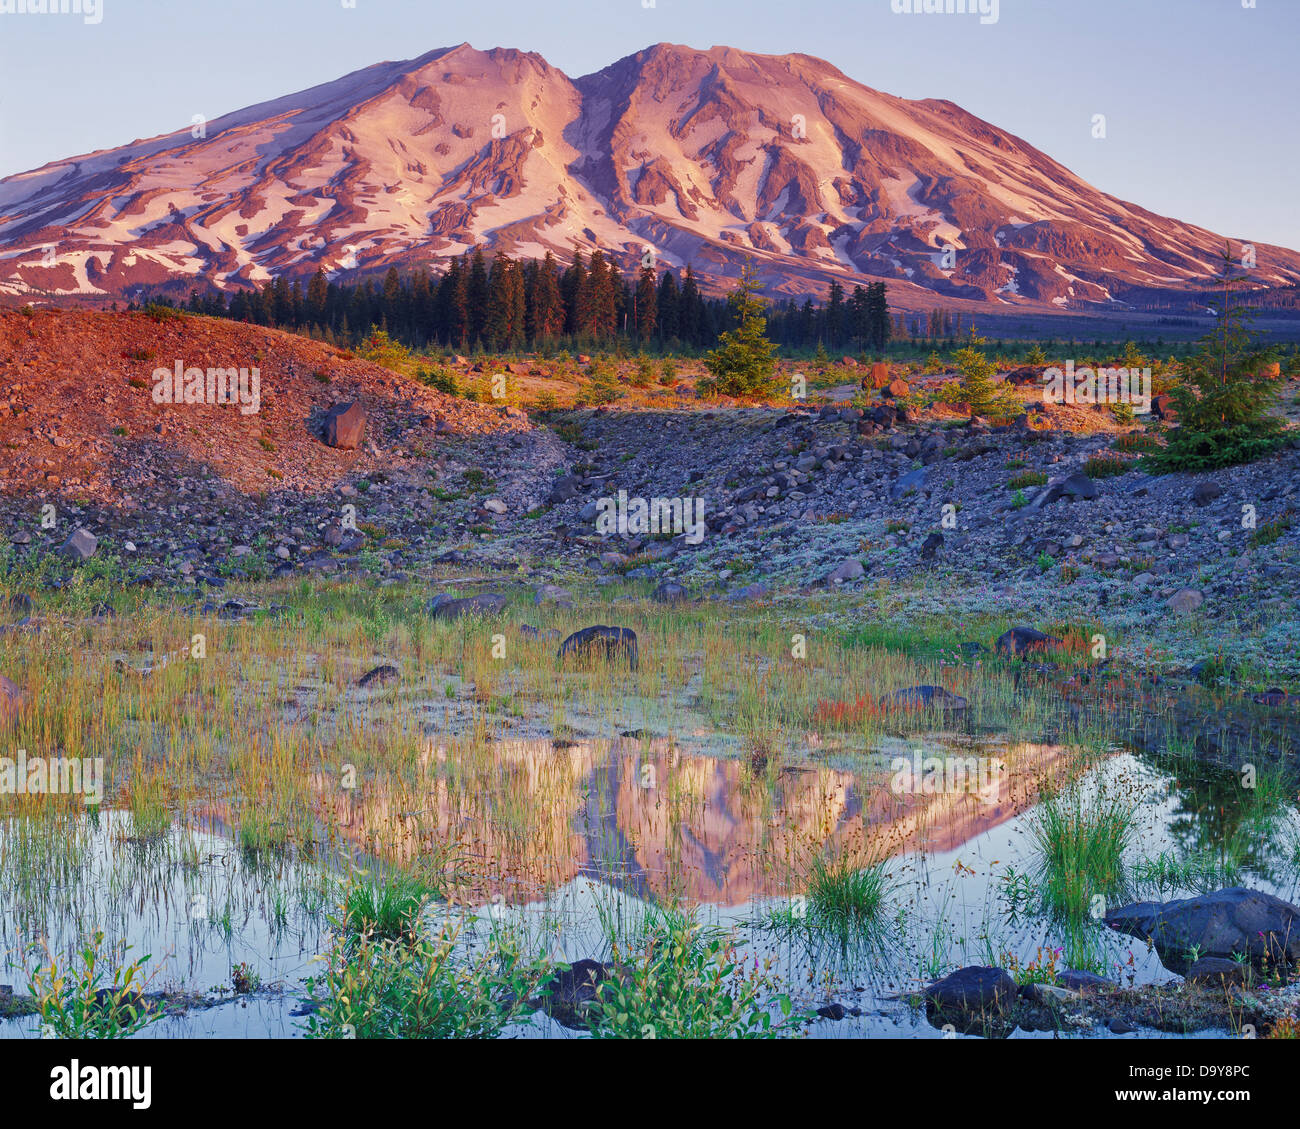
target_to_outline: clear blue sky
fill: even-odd
[[[715,0],[599,0],[358,0],[348,9],[342,0],[102,0],[102,20],[88,25],[79,15],[0,14],[0,177],[56,159],[188,127],[193,113],[209,117],[332,79],[380,60],[403,59],[466,40],[479,48],[504,46],[536,51],[574,78],[656,42],[730,46],[765,53],[802,52],[824,58],[864,84],[904,97],[944,97],[1031,142],[1104,191],[1223,234],[1300,249],[1300,0],[1256,0],[1253,10],[1238,0],[1000,0],[997,22],[981,26],[978,15],[895,15],[888,0]],[[1092,139],[1092,115],[1107,115],[1107,139]]]

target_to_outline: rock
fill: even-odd
[[[742,587],[730,593],[728,598],[733,601],[742,602],[761,600],[767,598],[770,592],[769,586],[761,583],[753,583]]]
[[[1112,1034],[1119,1035],[1130,1034],[1135,1032],[1139,1029],[1128,1021],[1119,1017],[1114,1017],[1107,1023],[1107,1028]]]
[[[1218,957],[1202,957],[1190,966],[1184,974],[1187,981],[1195,983],[1203,983],[1217,986],[1234,985],[1246,985],[1249,962],[1241,962]]]
[[[1153,398],[1151,404],[1151,414],[1160,419],[1167,419],[1176,418],[1177,415],[1172,397],[1166,394],[1162,394]]]
[[[454,620],[468,614],[487,615],[499,614],[505,608],[507,600],[504,595],[497,593],[484,593],[469,597],[456,598],[446,594],[441,594],[433,598],[426,607],[427,612],[436,619],[447,620]]]
[[[1045,1006],[1058,1007],[1068,1003],[1076,1003],[1082,999],[1082,993],[1063,986],[1043,983],[1032,983],[1024,986],[1021,991],[1022,995],[1033,1002]]]
[[[367,672],[358,681],[357,685],[361,687],[368,687],[374,685],[381,685],[398,679],[400,675],[396,667],[389,665],[380,665]]]
[[[0,675],[0,724],[7,724],[17,713],[23,704],[24,694],[21,688],[15,683],[6,677]]]
[[[967,641],[960,644],[963,654],[969,658],[973,658],[983,653],[987,653],[987,649],[981,642],[975,641]]]
[[[1166,601],[1166,606],[1173,612],[1177,614],[1185,614],[1195,610],[1203,605],[1204,597],[1201,591],[1189,588],[1184,588],[1175,593]]]
[[[84,561],[89,559],[95,554],[98,541],[94,534],[83,527],[74,531],[65,541],[60,548],[60,552],[65,556],[78,561]]]
[[[483,509],[493,514],[502,515],[508,512],[508,507],[505,502],[498,498],[490,498],[483,503]]]
[[[663,603],[673,603],[685,600],[688,596],[687,590],[680,584],[670,581],[664,581],[654,590],[652,597],[655,601]]]
[[[1063,497],[1085,500],[1095,499],[1099,492],[1095,482],[1088,476],[1080,472],[1068,476],[1064,479],[1048,486],[1046,490],[1035,498],[1033,504],[1035,508],[1052,503]]]
[[[1204,508],[1223,495],[1222,487],[1217,483],[1210,481],[1202,481],[1195,486],[1192,497],[1195,505]]]
[[[882,395],[895,399],[907,396],[910,392],[910,387],[906,381],[899,379],[890,382],[882,391]]]
[[[579,487],[580,479],[575,476],[564,476],[555,481],[548,496],[548,501],[552,504],[560,504],[575,498],[579,495]],[[593,507],[592,518],[596,515]]]
[[[534,595],[534,605],[539,606],[546,603],[553,603],[559,606],[567,608],[572,607],[574,602],[574,597],[571,591],[562,587],[550,584],[543,584],[536,591]]]
[[[930,534],[926,539],[921,548],[920,555],[922,560],[934,560],[938,550],[944,546],[944,538],[942,534],[936,532]]]
[[[1153,943],[1166,966],[1176,971],[1188,966],[1186,955],[1194,946],[1199,956],[1230,959],[1239,954],[1259,962],[1267,955],[1273,965],[1300,960],[1300,908],[1269,894],[1240,887],[1234,887],[1168,903],[1143,902],[1121,907],[1105,917],[1106,924],[1122,932]]]
[[[1252,700],[1255,704],[1272,707],[1286,706],[1290,702],[1290,697],[1285,689],[1275,687],[1264,692],[1253,695]]]
[[[1017,997],[1017,985],[1009,973],[1001,968],[972,966],[959,969],[927,987],[924,992],[927,1014],[935,1025],[951,1024],[965,1033],[986,1027],[1001,1017]]]
[[[353,450],[358,448],[364,436],[366,421],[366,414],[359,400],[330,406],[324,419],[323,436],[324,442],[331,447],[346,450]]]
[[[828,1005],[818,1008],[816,1014],[820,1017],[836,1021],[842,1020],[847,1016],[848,1012],[846,1008],[837,1001]]]
[[[895,502],[899,501],[909,492],[922,489],[926,479],[926,468],[922,467],[911,471],[899,477],[890,487],[890,499]]]
[[[601,985],[614,976],[614,967],[597,961],[584,959],[575,962],[569,967],[560,969],[541,985],[538,1003],[546,1013],[562,1025],[571,1029],[579,1030],[588,1027],[588,1017],[599,996]]]
[[[637,639],[635,632],[627,628],[602,625],[594,625],[573,633],[562,642],[556,658],[562,663],[568,657],[584,658],[599,657],[608,662],[626,656],[630,671],[637,671],[639,662]]]
[[[892,705],[907,708],[933,707],[948,712],[958,712],[966,710],[969,704],[965,698],[950,692],[942,687],[930,685],[919,685],[899,690],[881,698],[882,706]]]
[[[871,365],[868,375],[862,379],[862,386],[864,390],[885,388],[890,382],[889,364],[885,362],[876,362]]]
[[[1064,970],[1057,975],[1057,981],[1060,985],[1078,993],[1087,994],[1115,990],[1120,986],[1110,980],[1091,971],[1081,970]]]
[[[831,585],[861,578],[865,575],[866,570],[859,560],[851,558],[844,561],[829,572],[824,579],[824,583]]]
[[[1018,626],[1010,629],[997,639],[994,648],[996,653],[1014,656],[1036,651],[1047,651],[1063,645],[1061,640],[1029,627]]]

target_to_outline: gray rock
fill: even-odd
[[[484,593],[469,597],[456,598],[446,594],[441,594],[433,598],[426,607],[427,612],[436,619],[445,620],[455,620],[465,615],[474,614],[486,616],[498,614],[505,609],[507,600],[504,595],[497,593]]]
[[[84,561],[89,559],[95,554],[98,542],[94,534],[83,527],[74,531],[65,541],[59,550],[65,556],[78,561]]]
[[[1238,954],[1260,962],[1266,955],[1273,964],[1300,961],[1300,908],[1264,892],[1235,887],[1167,903],[1143,902],[1121,907],[1105,917],[1106,924],[1122,932],[1153,943],[1166,966],[1176,971],[1188,966],[1187,955],[1194,947],[1200,957],[1232,958]]]

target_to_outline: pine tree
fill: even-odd
[[[636,327],[637,335],[642,342],[647,342],[654,335],[658,318],[658,290],[654,268],[645,265],[640,272],[634,298],[634,306],[636,313]]]
[[[741,396],[762,396],[771,393],[775,383],[775,348],[766,335],[765,301],[759,294],[760,288],[751,263],[747,261],[743,267],[738,287],[729,296],[728,303],[737,321],[737,327],[721,334],[717,347],[707,354],[704,362],[712,377],[715,389],[724,395]]]

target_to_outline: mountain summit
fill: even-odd
[[[1220,263],[1225,238],[1103,194],[1032,146],[944,100],[903,100],[856,83],[827,62],[802,54],[776,56],[659,44],[574,81],[533,53],[462,45],[380,65],[171,134],[53,163],[0,181],[0,293],[125,296],[141,286],[232,288],[324,269],[333,277],[441,264],[477,244],[524,258],[601,248],[630,270],[651,251],[658,266],[693,264],[703,281],[722,285],[750,257],[775,295],[819,294],[831,280],[891,279],[891,295],[905,304],[933,305],[936,294],[1002,307],[1113,308],[1204,285]],[[1254,277],[1260,286],[1300,283],[1300,253],[1258,244]]]

